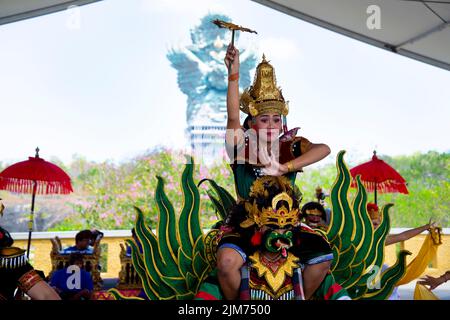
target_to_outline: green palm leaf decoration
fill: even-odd
[[[380,271],[384,258],[384,251],[385,241],[390,229],[389,209],[394,204],[388,204],[382,207],[382,224],[374,231],[372,223],[366,209],[367,193],[358,176],[356,179],[357,183],[357,193],[351,204],[349,200],[349,193],[351,178],[349,170],[343,159],[345,151],[340,151],[337,157],[337,176],[332,188],[331,195],[332,212],[330,224],[327,232],[327,236],[333,248],[334,258],[332,266],[332,272],[337,282],[341,284],[349,293],[352,299],[386,299],[391,293],[395,285],[405,272],[405,259],[409,252],[401,250],[396,264],[386,270],[380,275]]]
[[[236,203],[236,201],[232,195],[224,188],[218,185],[214,180],[205,178],[198,183],[198,186],[205,182],[209,182],[213,189],[214,193],[210,190],[207,190],[207,193],[215,209],[222,221],[224,220],[232,208]]]
[[[135,268],[142,281],[144,291],[151,300],[193,299],[202,281],[212,269],[212,265],[210,261],[213,242],[211,234],[203,235],[199,220],[199,207],[200,199],[198,189],[193,180],[193,171],[194,167],[193,158],[189,158],[182,174],[181,183],[184,202],[178,219],[176,218],[175,211],[164,190],[164,180],[157,176],[158,182],[155,194],[155,198],[158,208],[158,217],[157,236],[145,223],[143,211],[136,207],[137,216],[135,224],[136,237],[142,246],[142,253],[139,248],[135,241],[127,240],[132,249],[132,260]],[[109,290],[116,299],[129,299],[122,296],[116,289]]]
[[[151,300],[193,299],[202,283],[205,290],[220,298],[220,288],[213,281],[203,280],[215,278],[215,254],[217,245],[215,236],[219,230],[213,229],[204,236],[199,221],[199,191],[193,180],[193,159],[189,160],[183,172],[181,182],[184,202],[177,220],[174,208],[164,192],[164,180],[159,176],[155,195],[159,218],[156,234],[145,224],[143,211],[136,207],[137,216],[135,226],[137,238],[142,247],[142,253],[135,241],[126,241],[132,247],[132,259],[134,267],[141,278],[145,293]],[[334,257],[332,265],[332,273],[337,282],[345,288],[353,299],[386,299],[391,293],[395,285],[405,272],[406,256],[411,253],[401,250],[396,264],[381,273],[380,269],[383,263],[385,241],[390,229],[389,210],[393,204],[386,204],[382,209],[382,222],[375,232],[366,209],[367,192],[357,176],[357,192],[352,202],[348,199],[351,180],[350,172],[343,159],[345,151],[340,151],[337,158],[337,176],[332,188],[331,197],[332,211],[331,222],[326,234],[332,246]],[[212,188],[206,192],[220,217],[223,221],[236,201],[230,193],[210,179],[203,179],[198,185],[208,181]],[[140,299],[124,297],[115,289],[109,290],[116,299]]]

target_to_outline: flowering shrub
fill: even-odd
[[[69,195],[43,196],[39,195],[36,199],[35,218],[35,231],[51,230],[58,231],[92,228],[103,229],[130,229],[134,226],[135,211],[134,206],[141,208],[146,214],[147,224],[156,228],[158,211],[154,197],[158,175],[164,179],[166,193],[178,214],[182,204],[182,197],[180,181],[185,160],[184,155],[170,150],[156,150],[120,164],[107,162],[99,163],[89,162],[78,156],[68,166],[54,159],[50,160],[64,169],[71,177],[73,181],[74,193]],[[427,223],[430,216],[436,219],[445,227],[449,226],[450,218],[448,213],[450,206],[448,195],[450,191],[450,153],[429,152],[425,154],[417,154],[392,158],[384,157],[387,162],[399,171],[408,182],[409,195],[397,194],[378,194],[379,207],[388,202],[394,203],[391,219],[393,227],[415,227]],[[336,175],[336,169],[334,163],[314,168],[306,167],[304,173],[298,175],[297,184],[303,195],[303,204],[314,199],[315,187],[321,185],[325,192],[329,192]],[[0,191],[0,195],[6,207],[5,215],[2,219],[2,225],[11,223],[10,231],[20,231],[13,229],[16,223],[22,226],[22,231],[26,231],[30,204],[30,196],[26,194],[13,194],[6,191]],[[197,182],[204,178],[211,178],[235,196],[233,176],[228,164],[224,162],[208,167],[203,165],[195,165],[194,178]],[[201,202],[200,213],[202,227],[207,228],[214,224],[217,218],[204,189],[209,187],[205,184],[200,187]],[[373,193],[369,193],[368,200],[373,202]],[[0,170],[6,168],[6,164],[0,163]]]
[[[152,228],[157,226],[158,209],[154,198],[157,182],[156,176],[162,177],[164,181],[164,189],[174,208],[176,213],[179,213],[182,203],[182,193],[180,184],[181,174],[184,167],[185,159],[183,155],[169,150],[160,150],[135,158],[129,162],[118,165],[106,162],[99,164],[88,162],[81,158],[74,159],[72,165],[67,169],[73,181],[75,199],[68,201],[68,205],[73,209],[73,213],[63,221],[54,226],[52,230],[76,230],[86,228],[111,229],[130,229],[134,226],[135,212],[134,205],[146,212],[147,222]],[[224,161],[209,167],[202,165],[196,165],[194,178],[197,182],[204,178],[211,178],[234,194],[234,185],[231,170]],[[204,189],[206,186],[199,187],[201,200],[201,220],[203,227],[208,228],[217,220],[214,210]]]

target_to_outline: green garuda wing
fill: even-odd
[[[404,275],[406,264],[406,256],[412,253],[403,250],[399,252],[396,264],[381,273],[384,257],[385,240],[390,230],[390,221],[388,211],[394,204],[388,204],[382,207],[382,222],[375,231],[366,208],[367,198],[367,193],[358,176],[356,177],[357,185],[357,192],[352,202],[349,201],[349,193],[351,178],[349,170],[343,159],[345,151],[339,151],[336,162],[338,172],[330,196],[332,207],[331,221],[326,235],[333,248],[334,258],[332,266],[332,272],[337,282],[347,290],[352,299],[386,299],[391,293],[399,279]]]
[[[137,239],[142,247],[142,253],[135,241],[127,241],[131,247],[133,264],[142,281],[144,291],[151,300],[186,299],[193,299],[203,281],[215,270],[215,234],[219,230],[213,229],[204,236],[199,221],[199,206],[200,202],[199,191],[193,180],[194,161],[190,159],[183,172],[181,182],[184,202],[178,220],[172,205],[164,191],[164,181],[159,176],[155,196],[159,217],[156,235],[144,222],[144,214],[138,207],[135,228]],[[357,177],[357,193],[351,204],[348,197],[351,179],[349,171],[343,160],[344,151],[340,151],[337,158],[338,175],[332,189],[331,198],[333,215],[326,235],[333,247],[334,259],[332,266],[333,275],[337,282],[345,288],[353,299],[384,299],[390,295],[396,283],[404,275],[407,251],[401,251],[396,264],[382,273],[380,271],[384,257],[384,243],[390,228],[388,211],[392,204],[382,207],[383,221],[375,232],[366,209],[367,193]],[[218,213],[223,220],[235,202],[234,198],[223,188],[219,186],[212,180],[208,180],[215,191],[206,191]],[[123,297],[116,289],[109,290],[116,299],[140,299]]]
[[[157,177],[158,181],[155,193],[155,198],[158,208],[157,235],[145,224],[143,211],[136,207],[137,215],[135,226],[136,236],[142,247],[142,253],[135,241],[127,240],[132,249],[132,261],[135,268],[142,281],[143,288],[147,297],[152,300],[187,299],[193,299],[201,283],[212,269],[215,257],[214,253],[214,230],[204,236],[200,225],[199,214],[199,206],[200,202],[199,191],[193,179],[194,162],[192,158],[189,158],[182,174],[181,183],[184,199],[178,220],[174,209],[164,190],[164,182],[161,177]],[[129,299],[122,296],[117,289],[109,290],[116,299]]]

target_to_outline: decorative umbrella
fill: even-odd
[[[405,180],[398,172],[385,162],[376,156],[376,152],[375,150],[372,159],[372,160],[352,168],[350,171],[353,178],[352,187],[356,187],[356,182],[355,177],[360,174],[361,178],[361,181],[368,191],[374,192],[374,202],[377,203],[377,192],[384,193],[400,193],[407,194],[409,193],[407,189]]]
[[[54,164],[50,163],[39,157],[39,148],[36,148],[36,153],[35,157],[29,157],[28,160],[16,163],[3,170],[0,174],[0,190],[6,190],[17,193],[32,193],[32,199],[29,226],[29,233],[27,249],[27,257],[29,257],[32,229],[33,231],[33,221],[35,198],[35,194],[67,194],[73,191],[70,177],[60,168]]]

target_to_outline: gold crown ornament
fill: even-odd
[[[277,87],[274,67],[266,60],[265,55],[263,55],[262,60],[257,66],[255,76],[253,83],[249,88],[245,89],[240,98],[240,107],[241,111],[254,117],[260,115],[274,112],[285,116],[288,114],[289,110],[288,102],[286,102],[279,87]]]
[[[317,209],[310,209],[305,211],[306,215],[321,216],[324,214],[319,210]]]
[[[252,203],[248,201],[245,204],[245,208],[247,212],[247,219],[240,224],[240,227],[247,228],[255,224],[259,227],[266,225],[275,225],[281,228],[291,225],[294,226],[299,222],[299,209],[293,209],[293,200],[286,192],[282,192],[274,197],[272,200],[272,206],[264,208],[260,211],[257,205],[255,198]],[[288,204],[288,208],[284,204],[277,210],[277,206],[280,201],[284,201]]]
[[[249,196],[253,198],[263,197],[266,198],[269,196],[267,188],[274,186],[276,186],[281,192],[285,191],[292,190],[292,187],[290,181],[287,177],[283,176],[264,176],[255,180],[250,188]]]

